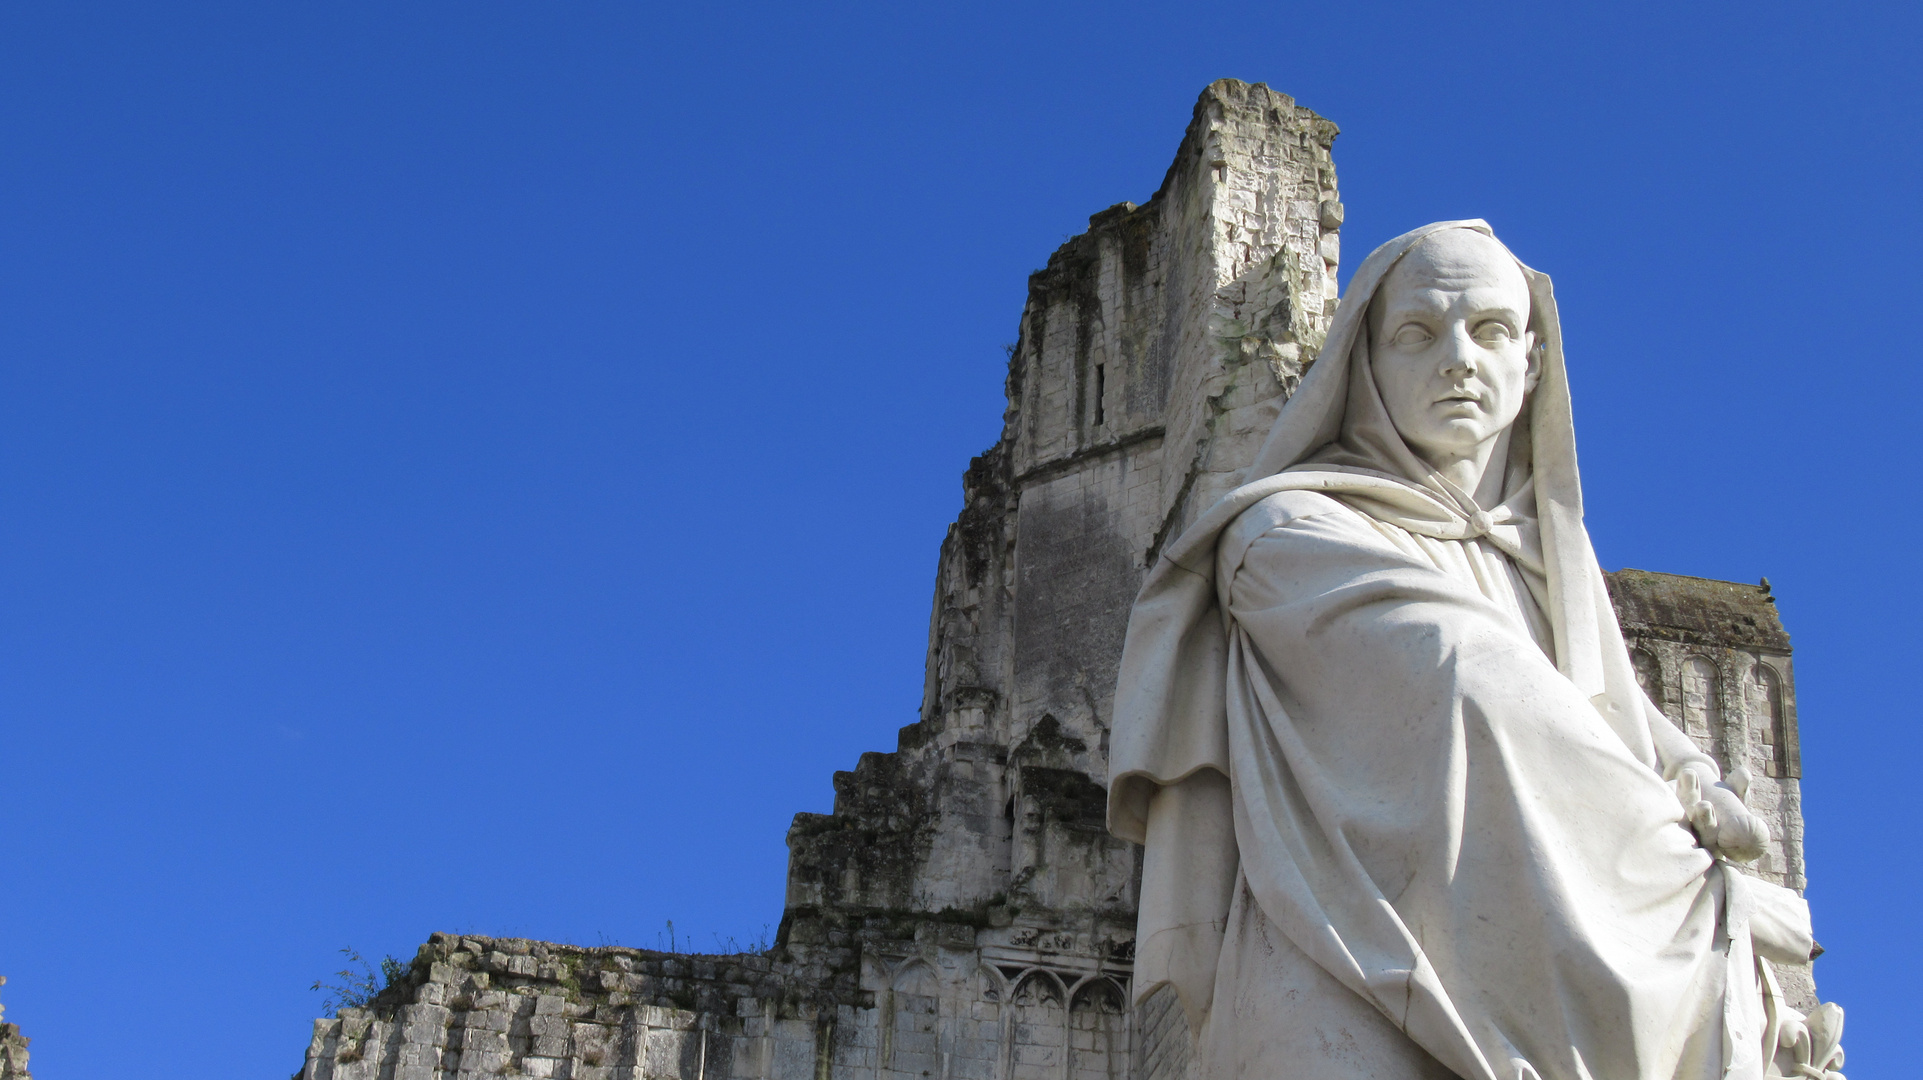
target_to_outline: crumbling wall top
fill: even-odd
[[[1768,584],[1752,585],[1627,568],[1607,575],[1610,597],[1624,628],[1653,637],[1702,644],[1758,648],[1786,653],[1790,652],[1790,639],[1783,628]]]

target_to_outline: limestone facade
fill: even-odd
[[[481,1077],[919,1080],[1114,1080],[1185,1075],[1189,1060],[1186,1023],[1167,993],[1129,1006],[1140,851],[1105,832],[1107,721],[1128,608],[1156,551],[1235,481],[1320,345],[1335,304],[1342,212],[1330,150],[1336,126],[1267,87],[1223,79],[1204,91],[1173,164],[1152,200],[1102,210],[1034,274],[1009,365],[1003,436],[964,473],[964,506],[940,549],[920,717],[900,731],[896,751],[864,754],[853,770],[836,774],[833,813],[796,815],[781,932],[768,954],[696,956],[435,934],[405,979],[364,1008],[316,1023],[301,1080],[477,1080]],[[1749,761],[1781,839],[1764,871],[1800,888],[1803,879],[1793,692],[1786,639],[1768,603],[1729,585],[1729,619],[1712,625],[1662,606],[1697,581],[1625,570],[1612,584],[1632,644],[1665,706],[1695,717],[1711,752]],[[1749,637],[1733,632],[1745,614],[1758,623]]]

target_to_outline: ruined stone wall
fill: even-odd
[[[833,812],[795,816],[782,929],[768,954],[693,956],[436,935],[399,985],[365,1008],[317,1023],[302,1080],[477,1080],[482,1077],[888,1080],[1145,1080],[1188,1076],[1192,1065],[1187,1020],[1166,989],[1129,1006],[1140,850],[1106,833],[1104,786],[1111,701],[1128,609],[1156,552],[1235,481],[1318,349],[1333,314],[1342,212],[1330,151],[1336,127],[1269,88],[1225,79],[1207,88],[1161,187],[1146,204],[1117,203],[1034,272],[1008,369],[1003,435],[963,475],[964,505],[939,552],[921,711],[891,752],[870,752],[835,778]],[[1703,719],[1695,730],[1720,760],[1749,760],[1783,837],[1763,873],[1802,884],[1793,691],[1781,624],[1743,588],[1625,572],[1612,582],[1631,642],[1666,706]],[[1702,588],[1721,598],[1720,621],[1700,618]]]
[[[28,1071],[28,1047],[30,1040],[21,1035],[17,1025],[10,1023],[0,1024],[0,1080],[31,1080],[31,1075]]]
[[[1154,551],[1247,464],[1328,324],[1341,215],[1330,154],[1335,126],[1265,87],[1224,80],[1208,88],[1162,187],[1146,205],[1120,204],[1098,214],[1033,276],[1008,374],[1004,435],[964,476],[965,507],[941,548],[921,719],[902,731],[895,754],[866,754],[853,772],[837,776],[834,813],[798,816],[792,830],[786,940],[800,944],[813,921],[850,911],[973,912],[997,948],[1012,948],[1025,930],[1073,934],[1084,962],[1121,957],[1132,934],[1137,853],[1103,828],[1107,719],[1127,611]]]
[[[1143,206],[1121,203],[1097,215],[1034,274],[1009,367],[1004,434],[964,475],[964,509],[940,549],[923,706],[892,753],[870,753],[836,779],[833,813],[796,816],[784,918],[765,981],[717,989],[690,972],[676,992],[698,994],[690,1007],[644,989],[631,1001],[555,992],[552,958],[576,954],[559,945],[507,986],[492,949],[431,943],[403,988],[363,1012],[320,1023],[303,1073],[311,1080],[353,1076],[609,1075],[782,1076],[1049,1078],[1120,1077],[1131,1072],[1128,996],[1139,852],[1104,830],[1107,718],[1127,610],[1152,554],[1246,465],[1326,329],[1332,306],[1341,214],[1330,151],[1336,127],[1269,88],[1225,79],[1207,88],[1160,190]],[[633,1034],[600,1063],[533,1050],[536,1026],[655,1032],[671,1006],[730,1047],[726,1063],[650,1073]]]
[[[365,1008],[344,1008],[336,1018],[316,1021],[303,1073],[305,1080],[431,1080],[504,1076],[588,1080],[694,1077],[702,1080],[813,1075],[815,1047],[838,1041],[818,1038],[816,1026],[835,1024],[836,1009],[822,1006],[824,988],[832,997],[834,974],[756,954],[704,956],[610,947],[591,948],[509,939],[437,934],[420,950],[404,982],[388,988]]]
[[[12,1023],[0,1022],[0,1080],[32,1080],[27,1068],[29,1059],[28,1046],[31,1040],[21,1035],[19,1027]],[[5,976],[0,976],[0,987],[6,984]],[[4,1014],[4,1006],[0,1006],[0,1014]]]

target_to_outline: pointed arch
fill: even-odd
[[[994,1002],[998,1004],[1007,1000],[1012,980],[991,964],[979,964],[972,975],[978,994],[981,1000]]]
[[[1008,1055],[1006,1077],[1010,1080],[1062,1080],[1068,1061],[1067,988],[1058,976],[1045,969],[1036,968],[1027,971],[1014,986],[1004,1013],[1005,1043]]]
[[[891,986],[897,992],[933,996],[939,996],[940,979],[932,966],[925,960],[913,958],[898,967],[891,981]]]
[[[1069,1011],[1069,1080],[1123,1080],[1128,1074],[1130,1026],[1125,992],[1119,983],[1105,976],[1096,976],[1081,983],[1072,994]]]
[[[941,982],[935,968],[919,958],[903,963],[892,977],[889,1015],[883,1018],[886,1025],[882,1066],[884,1074],[912,1080],[939,1075],[939,1037],[941,1002]]]
[[[1004,1013],[1009,994],[1009,980],[991,965],[981,963],[966,977],[964,990],[943,1033],[943,1050],[949,1054],[949,1076],[963,1080],[999,1080],[1006,1075],[1003,1043]]]

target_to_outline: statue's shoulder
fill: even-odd
[[[1344,519],[1355,517],[1354,511],[1341,502],[1320,491],[1295,489],[1276,492],[1261,499],[1248,507],[1221,533],[1216,552],[1218,581],[1226,583],[1234,580],[1250,550],[1260,538],[1272,532],[1307,522],[1334,523],[1338,531],[1346,532]],[[1353,525],[1366,528],[1364,523],[1357,521]]]
[[[1296,521],[1333,515],[1349,516],[1354,512],[1341,502],[1319,490],[1282,490],[1261,499],[1245,509],[1223,533],[1220,543],[1223,549],[1244,550],[1258,538],[1274,529],[1285,527]]]

